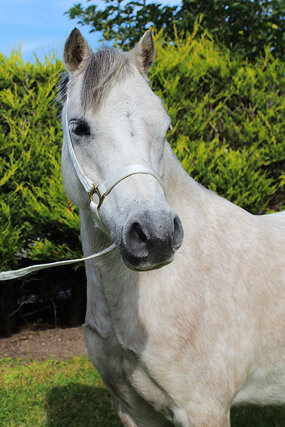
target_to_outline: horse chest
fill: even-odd
[[[166,418],[170,420],[172,418],[171,409],[172,403],[170,398],[153,378],[150,372],[143,362],[143,358],[139,357],[134,350],[126,348],[114,334],[107,338],[103,338],[88,326],[85,329],[85,337],[87,347],[91,361],[99,372],[108,388],[113,394],[117,398],[128,406],[133,407],[148,407],[148,411],[154,410],[160,412]]]

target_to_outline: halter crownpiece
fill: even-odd
[[[142,164],[132,164],[125,167],[116,172],[104,181],[98,185],[94,184],[84,173],[76,157],[70,135],[67,113],[67,102],[66,104],[65,113],[66,137],[68,150],[76,172],[79,179],[89,196],[90,202],[90,206],[96,217],[97,221],[105,233],[109,234],[107,229],[100,217],[99,210],[103,202],[106,197],[116,185],[124,179],[135,174],[148,174],[153,176],[159,183],[163,190],[163,184],[161,179],[157,173],[150,167]],[[94,200],[94,195],[97,195],[98,199],[98,204]]]

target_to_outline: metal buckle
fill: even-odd
[[[92,184],[94,188],[87,194],[89,194],[90,202],[92,202],[92,198],[95,193],[97,194],[99,198],[99,202],[97,206],[97,209],[99,209],[103,202],[104,198],[105,198],[106,194],[101,195],[99,190],[98,187],[93,184]]]

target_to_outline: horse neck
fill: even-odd
[[[87,308],[86,312],[85,325],[94,330],[102,337],[106,338],[115,332],[117,338],[121,341],[122,345],[133,341],[133,337],[124,334],[125,326],[120,324],[124,321],[124,312],[129,312],[128,320],[132,317],[131,324],[136,325],[138,321],[137,317],[134,311],[130,309],[130,304],[129,299],[134,297],[134,293],[138,292],[138,277],[139,273],[132,271],[126,267],[122,260],[118,248],[105,255],[99,260],[90,260],[85,263],[87,279]],[[81,232],[83,252],[85,256],[99,251],[111,243],[109,238],[95,226],[90,211],[81,211]],[[114,326],[112,319],[120,319]],[[138,324],[136,331],[141,330]]]
[[[197,209],[200,209],[206,194],[208,193],[206,189],[193,180],[183,168],[169,144],[166,142],[164,158],[165,165],[163,179],[164,187],[167,200],[171,207],[176,210],[182,220],[182,224],[184,224],[183,217],[188,213]]]

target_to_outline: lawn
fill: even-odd
[[[0,426],[39,426],[68,427],[72,426],[81,427],[106,426],[115,427],[122,426],[113,408],[111,399],[99,375],[87,358],[81,357],[75,357],[65,360],[50,359],[47,361],[33,361],[29,363],[14,359],[0,359]]]
[[[117,427],[122,426],[115,413],[109,394],[106,390],[100,377],[88,359],[84,357],[74,357],[66,360],[58,360],[53,358],[43,362],[37,361],[26,362],[16,359],[0,359],[0,426],[36,426],[63,427],[67,426],[86,427]],[[247,408],[233,408],[232,413],[232,427],[285,427],[285,407],[267,408],[249,407]]]

